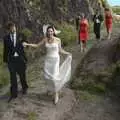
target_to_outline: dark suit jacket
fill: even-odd
[[[100,23],[100,25],[103,20],[103,16],[101,14],[97,16],[95,15],[93,16],[93,20],[94,24],[98,24],[96,22],[96,19],[99,19]]]
[[[26,63],[27,61],[26,57],[25,56],[24,48],[22,44],[22,42],[26,41],[26,39],[24,35],[19,33],[20,34],[16,33],[16,47],[14,47],[14,45],[12,44],[14,44],[11,39],[10,34],[9,34],[5,36],[4,37],[4,41],[3,56],[3,61],[7,63],[10,62],[11,62],[12,58],[14,57],[14,53],[17,52],[21,60],[24,60],[22,61]]]

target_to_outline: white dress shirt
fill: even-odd
[[[11,34],[11,39],[13,42],[14,47],[16,47],[16,33],[12,33],[14,34]],[[19,56],[17,52],[16,53],[15,51],[14,56]]]

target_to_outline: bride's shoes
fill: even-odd
[[[58,103],[59,99],[59,92],[55,92],[54,95],[54,104],[56,105]],[[54,94],[50,93],[52,92],[48,90],[47,92],[47,96],[52,96]]]
[[[56,105],[58,103],[59,99],[59,93],[57,91],[55,94],[54,104]]]

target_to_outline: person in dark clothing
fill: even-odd
[[[76,25],[76,29],[78,32],[79,28],[80,18],[80,16],[77,16],[75,20]]]
[[[10,82],[11,86],[10,87],[10,91],[11,95],[8,101],[9,102],[14,99],[17,98],[18,92],[17,77],[16,75],[18,74],[20,78],[20,80],[22,87],[22,93],[25,94],[26,94],[28,87],[26,79],[26,72],[25,74],[26,68],[26,64],[27,60],[25,56],[24,47],[25,47],[24,43],[26,43],[25,41],[25,37],[24,35],[19,33],[16,31],[16,27],[14,23],[10,22],[7,24],[8,34],[5,35],[3,39],[4,41],[3,56],[3,60],[6,64],[7,63],[10,74]]]
[[[94,31],[97,41],[99,41],[101,36],[100,34],[101,24],[103,20],[103,17],[101,13],[100,15],[100,13],[97,9],[96,12],[93,17],[94,27]]]
[[[75,20],[76,28],[76,39],[78,44],[80,44],[79,36],[79,32],[80,26],[79,28],[80,24],[80,18],[82,17],[78,16],[77,16]]]

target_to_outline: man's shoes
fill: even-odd
[[[16,99],[18,97],[16,96],[12,96],[8,99],[8,103],[12,102],[11,101]]]
[[[23,95],[26,95],[27,93],[28,88],[25,88],[22,92]]]

